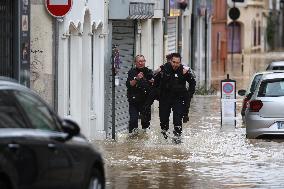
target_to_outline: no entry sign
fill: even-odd
[[[45,0],[45,4],[48,11],[52,16],[57,17],[64,17],[71,9],[73,2],[72,0]]]

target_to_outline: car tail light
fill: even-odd
[[[243,109],[246,109],[247,107],[247,102],[250,100],[246,97],[243,101]]]
[[[249,108],[250,112],[260,112],[258,111],[262,108],[263,104],[261,100],[253,100],[249,102]]]

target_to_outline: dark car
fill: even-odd
[[[75,122],[65,119],[60,119],[57,114],[52,111],[44,101],[31,90],[14,82],[0,79],[0,189],[86,189],[105,188],[105,179],[103,159],[98,151],[96,151],[80,132],[79,126]]]

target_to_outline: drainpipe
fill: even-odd
[[[164,0],[164,37],[163,35],[164,39],[164,49],[163,57],[165,60],[166,54],[168,51],[168,18],[169,4],[168,0]],[[166,60],[162,61],[165,62],[165,61]]]
[[[207,63],[208,65],[208,59],[207,61],[208,55],[207,57],[208,48],[207,50],[208,44],[207,45],[208,41],[208,35],[207,37],[208,30],[207,15],[207,8],[206,6],[205,13],[205,41],[204,39],[205,43],[205,53],[204,51],[205,55],[205,87],[207,91],[208,80],[207,82],[208,78],[207,79],[208,72],[208,68],[206,67],[208,67]]]
[[[180,53],[181,55],[182,49],[182,32],[183,34],[182,29],[182,25],[183,23],[182,22],[183,12],[180,8],[180,15],[178,17],[178,53]]]
[[[59,20],[56,18],[54,18],[54,40],[53,45],[55,48],[54,47],[53,66],[53,77],[54,81],[53,82],[54,86],[53,95],[53,105],[55,112],[58,112],[58,58],[59,40]]]
[[[191,62],[190,66],[193,70],[195,69],[194,60],[194,38],[195,22],[195,13],[194,15],[195,7],[194,9],[195,5],[195,1],[193,0],[192,3],[191,7],[192,6],[191,22],[191,34],[190,32],[191,40],[191,50],[190,57],[191,55],[191,59],[190,63]]]

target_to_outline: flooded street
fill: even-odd
[[[245,128],[242,128],[241,119],[239,116],[237,122],[237,127],[220,128],[220,119],[219,96],[195,96],[190,113],[190,123],[184,124],[184,130],[182,144],[175,144],[170,140],[165,140],[160,133],[158,116],[156,110],[153,116],[152,125],[152,129],[145,134],[141,132],[137,137],[130,138],[127,134],[119,134],[117,142],[107,141],[100,142],[99,145],[104,155],[106,166],[107,184],[107,188],[116,189],[130,189],[134,188],[138,189],[151,188],[261,188],[284,188],[283,174],[284,168],[284,155],[283,142],[279,141],[249,140],[245,138]],[[239,110],[241,101],[239,99],[238,104],[238,112]]]
[[[245,138],[245,129],[242,124],[240,115],[241,101],[241,96],[237,100],[237,127],[231,126],[221,128],[220,124],[221,120],[220,115],[220,96],[202,96],[196,95],[192,101],[190,112],[190,121],[183,125],[183,136],[181,145],[173,143],[171,139],[165,140],[160,133],[157,104],[152,115],[151,128],[146,134],[141,131],[139,135],[135,137],[129,137],[128,134],[119,134],[115,142],[110,140],[106,141],[96,142],[100,149],[105,159],[107,189],[113,189],[177,188],[181,189],[202,188],[284,188],[284,181],[283,177],[284,167],[284,140],[249,140]],[[264,70],[267,63],[266,61],[259,61],[259,57],[255,57],[252,62],[249,56],[250,61],[244,67],[244,72],[240,71],[240,64],[230,65],[230,72],[231,78],[237,80],[237,89],[246,88],[252,74],[256,71]],[[224,78],[220,77],[215,79],[219,81]],[[171,132],[174,127],[170,127]]]

